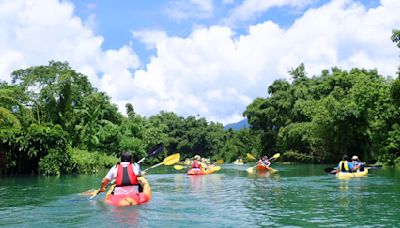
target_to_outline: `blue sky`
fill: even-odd
[[[334,66],[346,69],[357,67],[377,70],[384,75],[394,75],[399,64],[399,51],[390,40],[391,30],[400,26],[400,0],[236,0],[158,0],[147,1],[131,0],[114,1],[104,0],[43,0],[39,1],[19,0],[12,1],[0,0],[0,78],[9,82],[9,74],[14,70],[35,65],[44,65],[51,60],[68,61],[74,69],[87,75],[94,86],[108,94],[123,113],[126,102],[132,103],[137,113],[147,116],[157,114],[162,110],[171,111],[183,116],[199,116],[226,124],[239,121],[246,107],[257,97],[267,97],[267,88],[275,79],[288,78],[287,72],[303,62],[310,76],[317,75],[324,69],[329,69]]]

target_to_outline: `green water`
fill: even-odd
[[[153,193],[152,200],[147,204],[129,208],[118,208],[105,205],[102,200],[105,193],[91,201],[79,193],[97,187],[104,173],[94,176],[86,175],[54,177],[29,176],[0,178],[0,226],[11,227],[193,227],[318,227],[400,227],[400,170],[383,169],[370,171],[368,177],[340,180],[333,176],[325,174],[322,169],[327,166],[309,165],[282,165],[276,164],[272,166],[280,171],[276,174],[268,174],[249,176],[245,171],[248,166],[225,164],[217,174],[202,176],[188,176],[169,167],[153,170],[147,177],[152,187]]]

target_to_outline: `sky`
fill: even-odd
[[[377,69],[380,74],[394,77],[400,62],[400,51],[390,39],[392,29],[400,29],[400,0],[196,0],[120,0],[116,1],[102,0],[0,0],[0,80],[10,82],[10,73],[15,70],[40,65],[47,65],[50,60],[68,61],[73,69],[86,75],[97,89],[108,94],[121,112],[125,114],[125,104],[129,102],[133,105],[135,112],[143,116],[157,115],[162,111],[170,111],[182,116],[197,116],[225,124],[237,122],[243,119],[243,113],[248,105],[257,97],[268,97],[267,88],[276,79],[291,79],[287,72],[303,63],[309,76],[319,75],[322,70],[338,67],[345,70],[353,68]]]

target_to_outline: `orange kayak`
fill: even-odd
[[[106,195],[105,199],[105,203],[110,205],[117,206],[134,206],[147,203],[151,198],[152,194],[150,186],[145,178],[141,177],[138,177],[138,181],[140,182],[142,187],[141,192],[138,186],[128,186],[118,187],[112,186]]]
[[[266,172],[269,171],[273,172],[277,171],[272,168],[267,166],[265,166],[261,164],[257,164],[256,169],[257,171],[261,171],[262,173],[262,171]]]

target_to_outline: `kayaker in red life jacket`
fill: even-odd
[[[262,156],[258,162],[258,163],[263,165],[266,166],[270,166],[271,162],[269,160],[267,156]]]
[[[126,151],[121,153],[121,162],[111,168],[107,174],[103,179],[101,183],[100,192],[102,192],[106,191],[106,187],[110,181],[114,180],[115,178],[116,190],[118,187],[127,186],[138,186],[139,182],[138,183],[137,177],[143,176],[140,167],[137,163],[132,163],[132,155],[131,153]]]
[[[194,169],[198,169],[200,170],[201,168],[201,164],[200,159],[202,158],[198,155],[196,155],[195,154],[194,159],[191,164],[191,168]]]

